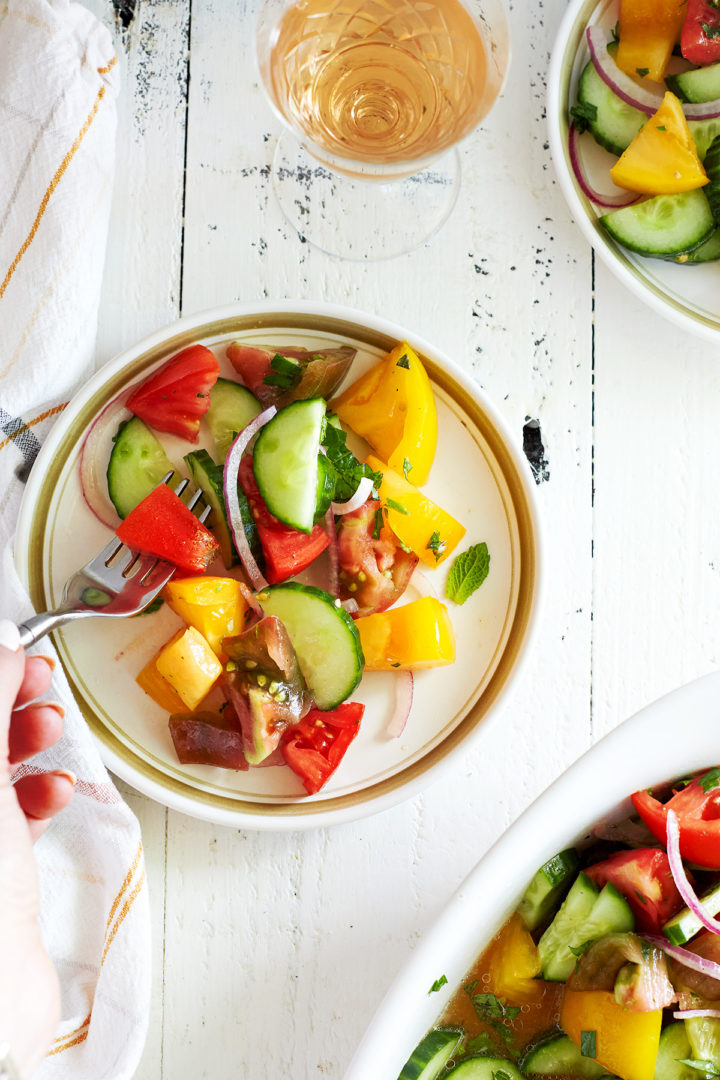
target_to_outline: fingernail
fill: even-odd
[[[58,703],[52,702],[43,702],[42,704],[46,707],[51,708],[57,712],[62,719],[66,718],[65,717],[65,710],[63,706]]]
[[[77,778],[75,774],[68,770],[55,770],[54,775],[64,777],[71,783],[74,788],[77,782]]]
[[[17,652],[20,647],[20,636],[19,631],[16,625],[10,621],[5,619],[0,619],[0,646],[12,652]]]
[[[52,658],[43,654],[36,654],[34,658],[42,660],[49,665],[51,671],[54,671],[56,666],[56,661]]]

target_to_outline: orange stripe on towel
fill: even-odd
[[[97,72],[100,74],[105,74],[110,71],[117,61],[117,55],[114,55],[106,66],[97,68]]]
[[[24,424],[16,431],[0,443],[0,450],[15,440],[27,430],[46,419],[63,411],[68,406],[68,401],[51,408]]]
[[[62,161],[51,181],[42,199],[39,209],[29,233],[8,270],[0,287],[0,299],[2,298],[15,271],[34,238],[50,199],[91,125],[97,113],[101,101],[105,94],[106,87],[102,86],[99,90],[93,106],[78,135]]]
[[[89,1027],[92,1013],[89,1013],[83,1022],[75,1029],[64,1036],[60,1036],[56,1038],[53,1044],[53,1048],[49,1051],[47,1056],[51,1056],[69,1048],[85,1040],[89,1033]]]
[[[106,957],[111,944],[120,926],[124,920],[143,886],[145,882],[145,872],[144,868],[139,878],[119,913],[118,918],[111,931],[106,941],[101,963],[102,964]]]
[[[106,937],[116,911],[141,859],[143,850],[142,845],[140,841],[136,854],[117,895],[111,907],[106,924]],[[107,951],[107,944],[105,950],[103,957]]]

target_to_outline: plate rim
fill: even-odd
[[[237,827],[276,831],[298,830],[355,820],[380,812],[413,797],[441,776],[496,720],[521,677],[536,638],[544,588],[543,536],[536,487],[528,462],[497,409],[484,392],[442,350],[394,322],[351,307],[319,301],[293,300],[274,301],[266,300],[207,309],[176,320],[137,341],[105,363],[71,399],[68,406],[74,416],[105,388],[107,382],[155,349],[172,349],[171,341],[186,334],[211,336],[213,324],[239,319],[297,318],[333,322],[376,335],[394,341],[410,338],[416,348],[447,374],[492,424],[517,480],[513,504],[521,494],[528,532],[527,540],[532,560],[525,613],[516,654],[474,729],[452,742],[438,760],[406,776],[407,768],[380,783],[381,793],[362,795],[372,789],[360,789],[348,805],[334,807],[327,802],[299,801],[281,806],[269,805],[260,812],[222,804],[233,800],[215,797],[209,802],[198,801],[190,788],[165,775],[160,783],[128,763],[95,730],[91,733],[106,767],[136,790],[163,805],[202,820]],[[19,514],[16,536],[15,563],[21,578],[31,589],[34,584],[31,567],[32,528],[38,496],[48,463],[69,435],[61,418],[49,432],[28,480]],[[504,653],[512,639],[518,615],[516,611]],[[76,698],[81,712],[86,713],[84,700]],[[486,691],[492,690],[494,674]],[[343,329],[328,329],[341,334]]]
[[[585,7],[590,7],[590,15],[603,0],[571,0],[558,29],[552,49],[547,82],[547,123],[551,153],[556,177],[568,208],[575,224],[612,274],[636,296],[660,315],[681,329],[687,330],[707,341],[717,344],[720,327],[720,311],[713,322],[658,288],[644,277],[622,250],[600,230],[591,211],[592,203],[581,191],[572,173],[567,157],[567,111],[565,92],[577,55],[576,51],[569,52],[571,39],[575,34],[582,16],[583,26],[588,25],[589,19],[583,17]]]

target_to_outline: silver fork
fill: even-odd
[[[21,644],[26,647],[32,644],[51,631],[71,621],[94,616],[125,617],[138,613],[152,601],[172,577],[177,568],[174,564],[130,549],[115,537],[89,562],[70,577],[64,588],[62,602],[57,609],[35,615],[18,626]],[[197,491],[187,505],[192,510],[202,496],[202,491]],[[181,496],[190,482],[185,478],[174,491]],[[207,505],[198,518],[203,523],[211,510]],[[169,483],[174,473],[170,472],[163,479],[162,484]]]

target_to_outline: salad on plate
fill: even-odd
[[[437,448],[437,416],[432,384],[410,344],[402,342],[339,393],[356,355],[351,346],[314,350],[233,343],[224,349],[234,377],[221,377],[217,355],[201,343],[187,347],[107,404],[86,434],[79,461],[81,488],[89,506],[129,547],[172,561],[179,567],[160,600],[177,615],[177,631],[137,667],[136,682],[167,715],[168,730],[179,762],[238,770],[279,765],[295,771],[308,794],[316,794],[333,774],[363,726],[362,677],[365,671],[387,672],[394,683],[395,707],[386,735],[400,737],[411,713],[414,671],[455,662],[455,640],[449,606],[465,603],[489,574],[490,554],[484,542],[460,550],[466,527],[424,493]],[[212,512],[206,528],[162,479],[169,473],[187,475]],[[449,559],[450,570],[442,600],[419,568],[435,569]],[[177,461],[177,445],[186,450]]]
[[[638,1080],[696,1080],[720,1075],[720,854],[720,768],[713,767],[661,787],[632,794],[633,815],[618,822],[600,822],[582,843],[559,853],[540,867],[528,884],[518,906],[474,964],[437,1023],[412,1053],[397,1080],[531,1080],[536,1077]],[[448,981],[440,972],[430,994]]]
[[[720,9],[713,0],[621,0],[619,4],[602,5],[586,29],[575,98],[569,104],[569,157],[578,185],[598,209],[600,225],[621,246],[640,255],[692,266],[720,259]]]

